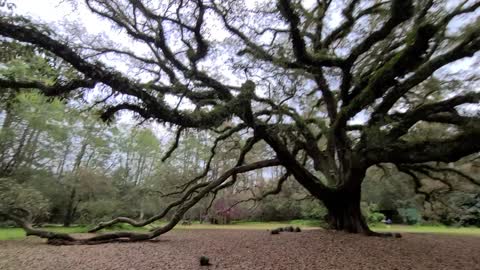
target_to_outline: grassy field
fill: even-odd
[[[175,228],[178,229],[242,229],[261,230],[274,229],[280,227],[285,227],[289,226],[307,228],[320,228],[320,223],[316,221],[302,220],[293,220],[289,222],[238,222],[228,225],[222,225],[202,224],[194,223],[191,225],[180,225]]]
[[[412,233],[430,233],[449,234],[453,234],[457,235],[460,234],[476,236],[480,236],[480,227],[458,227],[436,226],[425,226],[421,225],[417,226],[399,225],[392,225],[388,227],[386,226],[375,226],[371,228],[375,231],[382,232],[389,232]]]
[[[240,222],[227,225],[218,225],[194,223],[191,225],[178,225],[174,228],[179,230],[190,229],[240,229],[263,230],[272,229],[280,227],[293,226],[298,226],[304,228],[319,228],[321,224],[317,221],[305,220],[293,220],[289,222]],[[10,240],[25,239],[25,232],[19,228],[0,228],[0,240]],[[59,227],[45,227],[44,230],[67,233],[85,233],[88,231],[88,227],[84,226],[74,226],[69,228]],[[128,230],[141,231],[146,231],[154,226],[148,226],[144,228],[137,228],[127,225],[122,225],[121,228],[112,229],[108,231]],[[153,225],[156,226],[160,226],[166,223],[158,222]]]
[[[175,228],[180,230],[185,229],[240,229],[263,230],[272,229],[280,227],[293,226],[298,226],[304,229],[313,229],[320,228],[320,223],[316,221],[302,220],[294,220],[289,222],[240,222],[229,225],[221,225],[201,224],[195,223],[191,225],[179,225]],[[396,225],[387,226],[382,225],[372,227],[373,231],[384,232],[417,233],[438,233],[443,234],[480,236],[480,228],[467,227],[459,228],[440,226],[418,226]],[[0,240],[8,240],[25,239],[25,234],[23,230],[19,228],[0,228]],[[72,233],[83,233],[87,232],[88,228],[84,226],[75,226],[67,228],[59,227],[46,227],[43,229],[57,232]],[[135,228],[128,225],[124,225],[120,228],[114,229],[111,230],[131,230],[144,231],[152,227],[142,228]],[[162,223],[157,223],[156,226],[162,225]]]
[[[26,238],[24,230],[20,228],[0,228],[0,240],[11,240],[22,239]],[[86,228],[78,226],[79,227],[71,227],[67,228],[61,227],[48,227],[44,229],[46,230],[53,231],[55,232],[72,233],[81,233],[86,232]]]

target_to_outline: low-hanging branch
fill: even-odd
[[[107,222],[102,222],[88,231],[91,232],[96,232],[100,230],[114,225],[118,223],[126,223],[136,227],[143,227],[165,217],[173,208],[183,204],[186,201],[196,192],[200,189],[208,186],[211,182],[204,182],[193,185],[195,183],[199,180],[205,177],[209,170],[211,160],[210,158],[203,173],[189,181],[181,187],[181,190],[162,195],[164,197],[180,194],[184,194],[181,198],[171,203],[160,213],[144,221],[138,221],[125,217],[119,217]],[[234,168],[240,167],[244,164],[245,155],[252,149],[254,142],[252,140],[243,147],[236,165]],[[225,139],[232,135],[231,131],[216,139],[214,145],[211,149],[212,153],[214,153],[216,146],[220,141]],[[219,190],[223,189],[228,186],[225,184],[214,187],[211,191],[215,196]],[[233,172],[230,176],[234,182],[236,178],[237,172]],[[214,154],[210,156],[213,158]],[[240,126],[236,128],[242,127]],[[244,172],[242,171],[238,173]]]
[[[218,178],[210,182],[189,199],[190,195],[198,188],[191,188],[189,194],[187,193],[180,201],[179,206],[176,210],[173,216],[167,224],[152,231],[147,233],[125,232],[117,232],[100,234],[89,238],[83,239],[75,238],[67,234],[46,231],[39,229],[34,229],[28,221],[18,215],[14,215],[9,213],[1,213],[16,222],[16,224],[24,229],[28,235],[34,235],[42,238],[46,238],[50,244],[97,244],[106,243],[114,241],[140,241],[152,239],[161,235],[173,229],[181,220],[186,212],[206,195],[233,175],[263,168],[281,165],[278,159],[273,159],[259,161],[244,165],[231,168],[225,172]],[[149,224],[163,217],[173,206],[170,204],[171,208],[152,218],[146,221],[141,222],[126,218],[117,218],[108,222],[101,223],[91,230],[91,233],[112,225],[120,223],[127,223],[137,227]]]
[[[441,173],[448,173],[456,175],[468,181],[472,184],[480,186],[480,180],[467,174],[466,173],[454,168],[444,167],[438,167],[440,166],[435,167],[428,164],[410,164],[408,165],[404,165],[404,167],[410,169],[424,172],[427,171]]]
[[[202,172],[190,180],[180,185],[176,186],[178,190],[162,195],[162,197],[167,197],[184,193],[190,186],[196,183],[200,180],[206,177],[209,172],[211,168],[211,164],[216,153],[216,150],[220,142],[225,140],[229,138],[234,134],[239,131],[245,128],[245,125],[239,125],[230,129],[229,129],[224,133],[215,139],[213,146],[210,149],[210,155],[204,168]],[[243,151],[250,152],[251,148]],[[236,165],[242,165],[241,163]]]
[[[286,181],[290,175],[288,172],[281,176],[278,180],[276,186],[274,189],[266,191],[259,196],[256,196],[234,202],[231,206],[224,211],[228,211],[236,207],[237,205],[249,202],[257,202],[262,200],[268,197],[269,196],[279,194],[282,190],[283,185]]]

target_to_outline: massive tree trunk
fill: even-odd
[[[347,188],[341,189],[332,193],[327,197],[322,199],[323,202],[328,211],[326,219],[329,225],[330,229],[352,233],[360,233],[368,236],[391,237],[401,237],[401,234],[397,233],[380,233],[372,231],[369,227],[361,209],[361,181],[356,183],[356,185],[351,185]]]
[[[345,231],[351,233],[356,233],[371,234],[371,230],[369,229],[366,221],[362,214],[360,205],[361,201],[361,189],[359,187],[349,191],[339,191],[332,194],[332,196],[324,200],[324,204],[328,211],[327,220],[331,229]]]

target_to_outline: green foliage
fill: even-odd
[[[24,230],[20,228],[0,228],[0,240],[18,240],[25,239],[26,235]],[[45,227],[41,228],[50,231],[58,232],[63,233],[83,233],[87,232],[87,228],[78,226],[65,228],[56,226],[53,227]]]
[[[388,227],[375,225],[371,228],[375,231],[384,232],[397,232],[404,233],[402,232],[411,233],[430,233],[456,235],[463,235],[480,236],[480,228],[472,227],[451,227],[443,225],[443,226],[418,225],[413,226],[407,225],[392,225]]]
[[[294,203],[294,202],[277,197],[272,197],[268,200],[265,200],[257,209],[252,219],[256,220],[265,221],[283,221],[293,219],[301,218],[301,210],[298,204]]]
[[[375,204],[371,203],[369,204],[365,202],[362,202],[361,205],[362,212],[368,223],[374,225],[372,224],[377,224],[382,222],[385,218],[384,214],[377,212],[379,207]]]
[[[48,216],[49,204],[48,200],[38,191],[26,185],[22,184],[18,184],[14,179],[6,178],[0,178],[0,212],[8,213],[18,208],[24,209],[28,211],[31,215],[31,217],[34,221],[39,218],[43,218]]]
[[[455,191],[448,195],[444,205],[440,203],[435,204],[435,210],[438,216],[438,221],[444,224],[452,226],[480,226],[480,195],[476,194]]]
[[[374,213],[370,213],[367,218],[367,222],[370,224],[374,224],[381,223],[384,219],[385,221],[385,215],[379,212],[372,212]]]
[[[100,200],[91,200],[84,202],[80,202],[78,207],[80,216],[78,220],[81,224],[95,224],[101,221],[109,220],[119,215],[120,214],[119,210],[126,206],[120,201],[112,199],[102,199]]]
[[[327,214],[327,210],[320,201],[316,200],[306,200],[300,204],[301,206],[301,214],[302,218],[309,219],[323,220],[326,214]]]
[[[421,214],[419,210],[415,208],[399,208],[398,211],[403,220],[403,222],[410,225],[422,223],[422,218]]]
[[[382,164],[383,169],[379,167],[371,167],[367,172],[366,180],[362,184],[362,200],[368,203],[372,203],[377,205],[378,210],[394,210],[398,208],[400,200],[414,196],[414,191],[411,185],[411,180],[405,175],[399,173],[388,165]]]
[[[372,225],[373,231],[386,232],[397,232],[420,233],[433,233],[455,235],[461,235],[480,236],[480,228],[468,227],[464,227],[430,226],[416,226],[394,225],[387,227],[382,224]],[[187,229],[191,230],[200,229],[230,229],[235,230],[237,229],[244,230],[248,229],[253,230],[270,230],[282,226],[284,227],[294,223],[292,221],[287,223],[257,222],[238,222],[233,225],[211,225],[199,224],[189,225],[188,227],[180,226],[176,229]],[[0,240],[18,240],[25,239],[25,232],[19,228],[0,228]],[[46,230],[65,233],[84,233],[88,231],[89,227],[79,226],[74,226],[66,228],[56,226],[56,227],[47,226],[42,228]],[[114,227],[107,229],[114,231],[122,230],[123,231],[141,231],[143,228],[136,228],[129,225],[119,225],[119,227]],[[300,225],[302,227],[318,227],[315,221],[311,221],[313,225],[308,225],[309,221],[302,221]],[[164,223],[160,223],[155,225],[160,225]]]
[[[475,226],[480,227],[480,196],[477,195],[477,197],[471,200],[471,203],[462,204],[462,208],[463,208],[465,214],[463,214],[460,218],[459,222],[458,222],[460,226]]]

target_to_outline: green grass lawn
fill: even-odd
[[[25,232],[20,228],[0,228],[0,240],[12,240],[25,239],[26,237]],[[47,226],[42,228],[44,230],[56,232],[67,233],[87,233],[89,228],[90,227],[84,226],[73,226],[68,228],[59,226]],[[105,229],[101,231],[128,231],[132,230],[139,231],[145,231],[149,228],[136,228],[132,226],[128,225],[123,225],[120,227],[109,229]]]
[[[192,229],[240,229],[263,230],[272,229],[280,227],[293,226],[298,226],[304,228],[316,228],[320,227],[320,223],[318,221],[302,220],[293,220],[289,222],[238,222],[228,225],[218,225],[194,223],[191,225],[178,225],[174,228],[179,230]],[[0,228],[0,240],[8,240],[25,239],[25,232],[19,228]],[[86,233],[89,229],[85,226],[74,226],[69,228],[59,227],[45,227],[42,229],[51,231],[69,233]],[[109,229],[105,231],[117,231],[122,230],[145,231],[151,228],[165,224],[165,222],[157,222],[152,225],[147,226],[144,228],[138,228],[128,225],[123,225],[119,228]]]
[[[175,228],[180,229],[244,229],[261,230],[274,229],[280,227],[286,227],[288,226],[308,228],[317,228],[321,227],[321,223],[317,221],[309,220],[291,220],[293,221],[279,222],[234,222],[233,224],[225,225],[220,225],[204,224],[194,223],[191,225],[179,225]]]
[[[194,224],[190,225],[180,225],[175,228],[180,229],[251,229],[255,230],[272,229],[280,227],[293,226],[298,226],[304,229],[311,229],[320,228],[322,224],[317,221],[301,220],[296,220],[288,222],[240,222],[229,225]],[[480,236],[480,228],[476,227],[463,227],[431,226],[426,226],[420,225],[416,226],[404,225],[392,225],[388,226],[381,224],[383,225],[371,226],[372,230],[380,232],[389,232],[412,233],[437,233],[457,235],[460,234],[467,235]]]
[[[304,229],[312,229],[319,228],[321,224],[317,221],[307,220],[293,220],[289,222],[237,222],[230,225],[216,225],[195,223],[191,225],[179,225],[174,228],[182,230],[187,229],[240,229],[263,230],[272,229],[280,227],[293,226],[298,226]],[[388,227],[384,225],[379,225],[377,226],[372,226],[373,231],[384,232],[417,233],[439,233],[443,234],[480,236],[480,228],[468,227],[459,228],[442,226],[419,226],[397,225],[392,225]],[[19,228],[0,228],[0,240],[10,240],[25,239],[25,234],[23,230]],[[70,228],[58,227],[46,227],[43,229],[57,232],[70,233],[86,233],[89,229],[84,226],[75,226]],[[153,226],[148,226],[145,228],[137,228],[127,225],[122,225],[121,228],[109,229],[115,231],[122,230],[128,230],[145,231]],[[160,222],[155,224],[155,226],[160,226],[165,223]]]
[[[436,226],[429,226],[419,225],[415,226],[403,225],[392,225],[388,227],[384,225],[374,226],[373,225],[372,230],[380,232],[389,232],[412,233],[431,233],[448,234],[452,234],[456,235],[460,234],[467,235],[480,236],[480,227],[458,227]]]
[[[9,240],[24,239],[26,236],[24,230],[20,228],[0,228],[0,240]],[[87,231],[85,227],[77,226],[73,227],[66,228],[62,227],[49,227],[43,228],[46,230],[57,232],[70,233],[83,233]]]

